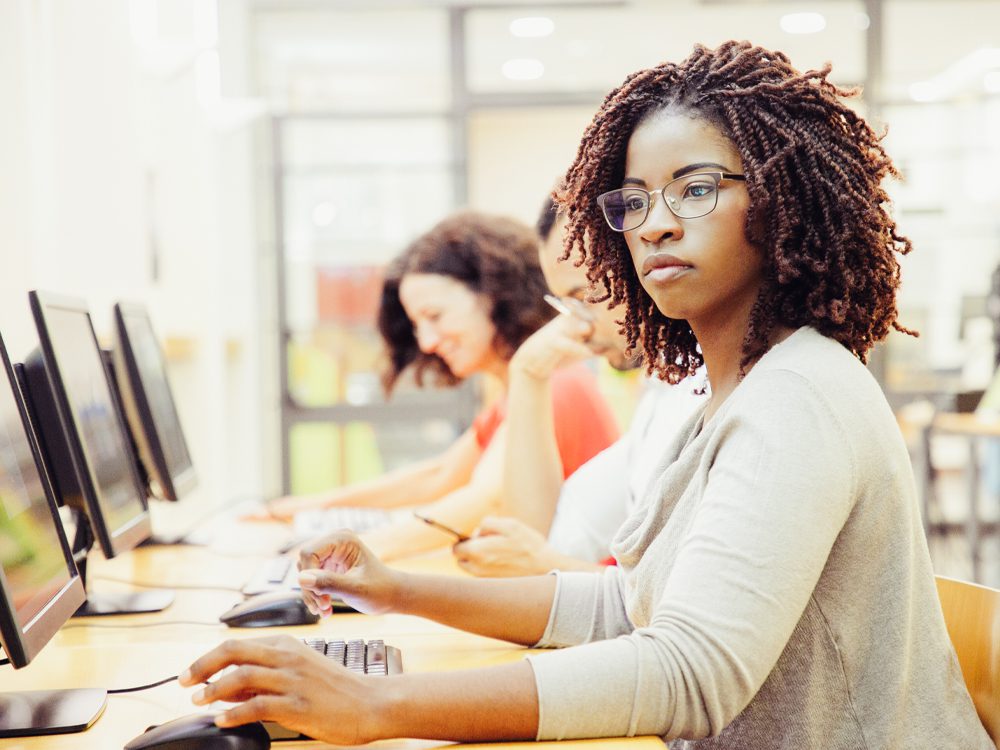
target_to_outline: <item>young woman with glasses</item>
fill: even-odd
[[[486,374],[505,387],[510,359],[520,344],[556,314],[544,300],[547,289],[538,256],[538,241],[531,229],[511,219],[466,211],[447,218],[415,240],[387,269],[378,316],[378,327],[386,346],[389,363],[383,381],[389,393],[403,376],[411,373],[419,386],[428,380],[452,386],[476,374]],[[469,430],[440,456],[390,473],[375,480],[311,496],[285,498],[269,505],[270,514],[285,519],[302,510],[340,506],[393,508],[422,506],[422,515],[468,535],[486,514],[499,512],[503,463],[502,439],[498,439],[507,407],[502,397],[480,413]],[[552,403],[558,457],[565,477],[617,439],[617,425],[590,372],[580,365],[561,369],[555,374]],[[385,560],[455,542],[453,535],[415,518],[367,531],[365,539]]]
[[[712,51],[698,46],[687,60],[638,72],[608,96],[589,128],[559,196],[569,213],[568,252],[583,251],[592,278],[625,306],[623,331],[660,375],[676,382],[706,364],[711,397],[664,452],[660,476],[613,542],[618,569],[491,581],[409,576],[386,569],[351,536],[335,536],[303,552],[300,574],[311,608],[326,612],[332,594],[373,612],[407,611],[512,642],[566,647],[499,668],[392,678],[388,686],[346,675],[288,642],[241,642],[204,656],[181,681],[194,685],[229,663],[262,665],[223,677],[197,700],[259,694],[221,717],[223,726],[268,717],[337,743],[401,736],[470,740],[659,734],[674,748],[978,748],[993,748],[968,695],[940,610],[905,446],[888,404],[863,362],[873,345],[895,327],[900,254],[910,250],[889,213],[881,181],[896,172],[873,129],[839,99],[850,94],[827,81],[828,68],[799,74],[782,54],[731,41]],[[267,678],[276,667],[305,677],[275,692]],[[337,697],[320,698],[320,681]]]

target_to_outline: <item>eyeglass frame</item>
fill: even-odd
[[[658,190],[648,191],[641,187],[634,186],[608,191],[596,197],[596,201],[601,210],[606,222],[611,230],[618,233],[623,233],[635,230],[642,226],[648,218],[653,205],[653,196],[659,194],[661,199],[670,212],[679,219],[691,219],[700,218],[709,214],[717,208],[718,204],[719,186],[723,180],[744,181],[748,178],[744,174],[730,173],[719,171],[699,171],[679,176],[671,180]],[[664,196],[664,192],[672,183],[699,176],[712,176],[715,180],[715,201],[712,207],[703,213],[692,216],[680,216]],[[634,190],[646,194],[648,202],[645,215],[642,220],[636,226],[625,229],[618,229],[612,225],[605,207],[605,202],[608,196],[625,190]]]

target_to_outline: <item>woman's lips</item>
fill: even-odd
[[[685,266],[676,265],[657,268],[650,271],[644,276],[649,280],[655,282],[664,282],[672,280],[690,270],[691,266]]]
[[[654,282],[662,282],[672,280],[687,271],[692,267],[679,258],[666,253],[655,253],[644,259],[642,266],[642,275]]]

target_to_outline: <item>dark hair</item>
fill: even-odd
[[[607,97],[586,131],[557,199],[569,213],[565,257],[577,248],[585,260],[592,283],[602,283],[613,304],[626,303],[623,331],[631,347],[641,347],[648,368],[675,384],[704,362],[688,322],[664,317],[644,292],[635,273],[623,235],[609,230],[595,201],[599,194],[622,186],[627,145],[635,128],[655,113],[667,110],[687,113],[711,123],[733,142],[742,160],[750,202],[745,227],[747,238],[763,254],[764,278],[743,342],[741,371],[766,352],[774,326],[809,326],[840,342],[864,362],[869,349],[893,329],[914,334],[897,323],[896,293],[901,275],[896,253],[906,254],[912,247],[887,211],[888,197],[880,182],[888,175],[899,176],[871,126],[837,98],[857,95],[857,91],[840,89],[827,80],[830,66],[800,74],[785,55],[731,40],[713,51],[700,45],[680,64],[666,63],[631,75]]]
[[[497,331],[492,346],[507,360],[526,338],[556,314],[542,299],[547,289],[538,258],[538,241],[530,228],[512,219],[472,212],[462,212],[445,219],[414,241],[387,267],[378,316],[378,327],[388,351],[389,365],[383,376],[383,383],[387,393],[391,391],[403,371],[413,365],[417,384],[422,385],[425,374],[431,373],[438,383],[453,385],[460,381],[439,356],[424,354],[418,347],[412,324],[399,299],[399,286],[406,274],[437,274],[458,280],[475,293],[485,295],[491,302],[490,318]]]
[[[546,197],[536,223],[536,231],[542,242],[547,242],[554,226],[559,213],[559,207],[551,195],[546,196]]]

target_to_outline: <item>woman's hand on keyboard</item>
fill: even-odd
[[[325,616],[331,613],[331,598],[339,598],[359,611],[370,614],[381,614],[392,610],[397,598],[400,586],[398,574],[380,561],[360,540],[353,532],[343,530],[306,543],[301,549],[298,566],[303,600],[310,611]]]
[[[354,674],[296,639],[286,636],[272,636],[263,638],[228,640],[197,660],[178,679],[182,686],[193,686],[207,682],[221,670],[228,670],[194,695],[192,699],[196,705],[207,705],[221,700],[238,704],[216,717],[216,724],[225,728],[257,721],[274,721],[289,729],[296,730],[314,739],[340,745],[365,743],[379,738],[377,730],[378,712],[371,709],[377,704],[381,680]]]

